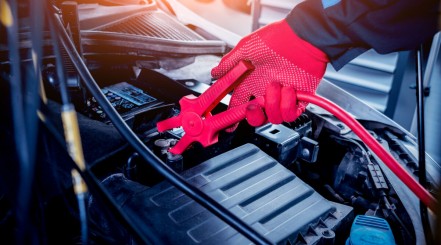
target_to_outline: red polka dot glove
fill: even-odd
[[[316,89],[324,74],[328,58],[324,53],[309,43],[299,38],[284,19],[264,27],[243,38],[232,51],[222,58],[221,63],[210,72],[215,79],[221,78],[241,60],[249,60],[255,68],[233,92],[229,108],[233,108],[247,102],[253,97],[265,96],[265,112],[267,119],[259,107],[253,106],[247,109],[247,120],[253,126],[259,126],[268,121],[275,124],[294,121],[304,111],[307,104],[302,102],[297,103],[295,91],[298,90],[315,94]],[[232,131],[238,126],[236,125],[227,131]]]

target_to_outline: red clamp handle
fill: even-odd
[[[245,118],[245,109],[241,110],[227,111],[212,117],[210,112],[222,99],[227,94],[232,90],[240,83],[243,76],[254,68],[248,61],[240,61],[236,66],[198,97],[191,95],[183,97],[179,102],[181,111],[179,115],[157,123],[157,127],[159,132],[182,126],[184,130],[185,134],[170,151],[175,154],[181,154],[191,143],[196,141],[201,143],[205,147],[218,142],[218,132],[222,129],[234,124]]]

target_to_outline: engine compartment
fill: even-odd
[[[305,113],[293,122],[254,128],[242,121],[234,132],[221,131],[218,143],[205,148],[195,143],[181,155],[174,155],[167,150],[183,136],[182,128],[159,133],[155,123],[179,113],[178,99],[190,94],[199,95],[214,82],[195,75],[194,70],[201,70],[205,77],[211,67],[227,49],[221,41],[206,40],[198,27],[184,29],[186,34],[195,38],[181,47],[183,40],[166,37],[155,37],[122,28],[126,22],[156,26],[166,21],[179,32],[183,27],[149,4],[139,12],[132,10],[133,15],[111,24],[85,25],[83,49],[87,67],[103,94],[142,143],[156,155],[165,165],[227,209],[250,227],[276,244],[343,244],[349,239],[356,239],[353,223],[370,238],[383,239],[382,235],[371,230],[369,225],[386,223],[381,229],[397,244],[422,244],[425,238],[416,204],[418,200],[346,125],[330,114],[313,105],[309,105]],[[177,189],[145,160],[116,129],[98,101],[84,85],[73,64],[64,56],[69,92],[77,114],[83,150],[88,169],[100,185],[91,188],[87,201],[90,244],[143,244],[134,232],[149,234],[156,239],[151,243],[210,244],[236,244],[251,243],[244,236]],[[73,164],[66,148],[60,116],[62,110],[56,60],[50,51],[42,60],[42,80],[49,101],[42,104],[37,141],[34,194],[31,214],[32,226],[43,240],[51,244],[76,243],[80,241],[79,216],[70,175]],[[8,243],[13,240],[13,218],[12,214],[18,169],[16,155],[12,154],[15,140],[11,132],[14,126],[11,121],[0,121],[0,129],[8,137],[2,137],[0,156],[7,163],[1,171],[0,232]],[[358,119],[374,137],[415,177],[418,167],[414,152],[415,142],[403,130],[375,119]],[[1,62],[1,90],[9,91],[10,63]],[[2,97],[2,114],[12,118],[13,112],[9,106],[11,94]],[[227,109],[228,99],[213,109],[213,114]],[[106,23],[112,14],[94,19]],[[436,183],[429,176],[430,190],[435,189]],[[66,224],[64,231],[58,232],[60,223]],[[184,69],[202,60],[202,65]],[[28,60],[23,66],[33,66]],[[109,207],[109,203],[114,203],[116,208]],[[91,23],[84,17],[83,23]],[[4,61],[4,51],[0,56]]]
[[[311,107],[294,122],[277,125],[268,124],[258,128],[254,128],[242,122],[234,133],[220,132],[218,143],[207,148],[195,143],[181,155],[175,155],[167,151],[183,134],[182,128],[160,133],[156,129],[156,122],[180,113],[177,101],[185,94],[199,94],[191,89],[198,86],[209,87],[196,81],[177,81],[153,70],[142,69],[136,79],[125,78],[108,83],[101,83],[102,90],[132,128],[142,142],[154,152],[167,166],[183,176],[192,184],[202,190],[219,203],[227,203],[232,212],[245,220],[252,219],[252,214],[245,214],[235,209],[247,209],[239,204],[248,203],[266,207],[268,214],[260,214],[265,223],[276,217],[284,220],[279,222],[286,225],[289,219],[299,227],[287,229],[273,223],[274,243],[310,244],[343,243],[350,235],[350,227],[356,215],[366,215],[384,218],[390,225],[397,244],[414,244],[417,238],[412,220],[372,153],[344,124],[331,116],[313,112],[318,108]],[[242,244],[244,240],[214,216],[173,187],[130,147],[115,155],[111,155],[103,162],[98,162],[91,167],[102,181],[104,186],[132,218],[139,221],[140,229],[151,229],[167,243]],[[384,125],[380,128],[377,124],[371,132],[391,150],[406,166],[416,168],[415,161],[397,141],[401,136],[396,130]],[[121,229],[119,223],[113,224],[97,211],[104,208],[91,202],[89,207],[93,221],[111,237]],[[93,103],[86,103],[84,114],[92,124],[112,125],[105,117],[97,117],[96,111],[101,109]],[[115,96],[119,96],[126,101],[133,100],[126,96],[131,90],[133,98],[148,98],[148,102],[129,111],[116,102]],[[304,194],[290,191],[307,188],[311,195],[318,196],[312,203],[324,203],[326,212],[305,205],[309,199]],[[276,166],[267,167],[259,165],[260,161],[248,160],[250,150],[265,155]],[[130,75],[130,71],[98,69],[95,77],[114,77],[111,72]],[[213,169],[235,177],[221,178],[212,182],[205,177],[213,174]],[[292,181],[284,181],[280,173],[303,183],[301,188],[289,186]],[[271,200],[285,196],[276,192],[289,187],[287,195],[291,201]],[[245,162],[247,167],[223,167],[224,163]],[[122,232],[119,242],[133,239],[129,234]],[[225,196],[242,197],[241,201],[232,202]],[[213,112],[226,110],[226,104],[220,104]],[[266,181],[271,184],[272,188],[256,187]],[[290,235],[281,235],[278,229],[291,231]],[[114,88],[119,86],[126,88],[124,92]],[[97,125],[93,134],[101,134]],[[159,196],[164,196],[161,202],[155,201]],[[242,189],[250,193],[247,199]],[[227,195],[228,191],[236,188],[235,192]],[[84,138],[95,137],[88,133]],[[272,237],[268,231],[262,233]],[[260,201],[255,204],[249,200]],[[92,96],[87,101],[94,101]],[[182,219],[183,224],[175,219]],[[268,170],[275,167],[279,170]]]
[[[374,157],[362,142],[344,125],[334,118],[317,114],[310,109],[291,124],[267,125],[255,129],[243,122],[234,133],[220,132],[218,144],[205,148],[196,143],[181,155],[174,155],[166,150],[182,137],[183,131],[178,129],[162,133],[156,132],[156,123],[179,112],[178,99],[185,95],[198,93],[191,89],[198,86],[209,87],[196,81],[175,81],[153,70],[142,69],[137,78],[133,75],[122,78],[124,74],[131,74],[130,66],[125,70],[119,66],[94,70],[94,75],[109,100],[136,133],[141,141],[155,153],[169,167],[178,173],[188,176],[188,181],[198,187],[210,190],[207,194],[221,203],[228,201],[217,196],[219,189],[226,193],[230,188],[249,189],[251,197],[240,201],[247,203],[255,196],[263,199],[258,204],[277,211],[280,205],[285,205],[277,215],[270,213],[266,216],[278,216],[296,223],[297,228],[292,227],[290,235],[281,235],[270,241],[277,243],[284,242],[314,244],[324,244],[329,241],[340,243],[347,239],[352,221],[356,215],[365,214],[383,218],[390,224],[397,244],[414,244],[416,240],[413,224],[405,208]],[[189,202],[188,197],[176,198],[183,195],[171,190],[171,186],[134,151],[124,141],[108,120],[92,96],[75,108],[85,108],[79,114],[85,157],[92,170],[120,203],[122,208],[135,219],[139,219],[142,229],[150,229],[153,225],[165,242],[190,244],[195,243],[243,243],[245,238],[231,238],[234,230],[211,220],[216,219],[201,207],[195,204],[182,203],[182,198]],[[295,214],[286,211],[299,205],[310,206],[304,203],[309,199],[300,193],[287,194],[291,199],[270,202],[274,191],[253,188],[263,180],[248,181],[240,175],[258,176],[258,172],[241,168],[221,168],[222,163],[245,157],[249,148],[267,156],[287,177],[303,182],[302,186],[318,197],[330,211],[323,213],[314,208],[296,210]],[[95,229],[104,230],[104,234],[90,237],[98,243],[108,236],[125,243],[133,239],[127,232],[120,236],[112,237],[120,228],[121,224],[110,222],[98,212],[102,207],[91,201],[89,207]],[[397,141],[401,136],[385,125],[382,129],[372,130],[372,134],[389,145],[391,150],[405,165],[416,168],[415,161]],[[238,186],[217,186],[215,191],[209,184],[197,181],[198,168],[208,172],[211,168],[218,168],[228,174],[235,176],[232,181]],[[195,223],[187,227],[170,221],[170,216],[182,205],[198,211],[187,219]],[[276,190],[282,186],[288,188],[290,181],[284,182],[280,176],[276,175],[268,180]],[[49,96],[56,100],[58,96],[51,82],[50,71],[45,78]],[[154,197],[165,191],[172,192],[169,200],[165,199],[164,208],[156,202]],[[246,220],[251,216],[236,212],[239,203],[231,203],[229,208]],[[250,160],[249,167],[265,169],[264,174],[269,170]],[[217,234],[219,230],[230,235],[210,238],[210,233]],[[54,106],[51,113],[59,114],[57,101]],[[274,232],[281,233],[276,229],[287,230],[273,223]],[[226,110],[226,105],[221,104],[214,111]],[[171,224],[176,225],[183,234],[178,235]],[[232,196],[243,196],[237,190]],[[61,127],[54,131],[63,132]],[[207,169],[207,161],[212,166]],[[134,100],[140,97],[141,103]],[[282,225],[288,221],[279,221]],[[203,227],[199,222],[207,223]],[[293,186],[291,190],[300,188]]]

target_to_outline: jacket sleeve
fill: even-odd
[[[351,60],[371,48],[380,53],[387,53],[397,51],[413,49],[436,33],[437,29],[437,21],[439,17],[439,0],[306,0],[295,7],[286,18],[292,29],[303,39],[309,42],[327,54],[334,68],[338,70]]]

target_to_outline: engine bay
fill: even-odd
[[[397,244],[414,244],[416,239],[411,218],[370,150],[342,123],[332,116],[313,113],[317,108],[311,107],[294,122],[277,125],[268,124],[254,129],[243,121],[234,133],[220,132],[218,143],[205,148],[196,142],[180,156],[167,151],[184,135],[182,128],[159,133],[156,128],[156,122],[179,113],[178,100],[185,95],[198,93],[191,89],[195,86],[208,86],[197,82],[179,81],[173,80],[156,71],[143,69],[134,81],[128,77],[112,83],[103,83],[102,92],[132,128],[142,142],[171,169],[183,176],[193,185],[246,221],[257,230],[263,229],[273,243],[311,244],[342,243],[349,237],[351,224],[358,214],[384,218],[389,223]],[[243,244],[246,239],[170,184],[137,153],[128,147],[117,153],[104,152],[106,160],[92,165],[104,186],[132,218],[138,220],[142,230],[151,229],[167,243],[210,244],[216,243]],[[409,168],[416,168],[415,161],[399,141],[400,135],[395,129],[386,127],[379,128],[377,124],[372,133]],[[111,124],[94,98],[90,96],[83,112],[86,128],[92,125],[93,130],[79,129],[88,132],[83,138],[99,137],[109,132],[100,133],[102,126],[106,131]],[[97,211],[103,208],[92,201],[89,207],[91,218],[111,237],[121,229],[119,223],[113,224]],[[105,77],[118,77],[106,69],[95,71]],[[120,242],[128,243],[132,238],[123,231]],[[87,154],[89,145],[83,145],[87,158],[98,158]],[[221,104],[214,111],[226,110],[226,104]],[[96,144],[101,145],[106,144],[106,139],[102,138]],[[118,70],[118,74],[131,73]]]
[[[293,122],[276,125],[270,124],[255,128],[242,121],[234,132],[220,131],[218,143],[207,147],[194,143],[181,155],[170,153],[169,149],[185,134],[180,128],[158,133],[156,123],[180,113],[179,101],[182,97],[191,94],[198,96],[215,82],[206,78],[211,67],[228,49],[220,40],[206,40],[200,30],[180,25],[165,13],[147,4],[143,9],[118,22],[102,25],[82,25],[83,54],[87,63],[87,68],[105,98],[137,137],[168,169],[179,175],[273,244],[345,244],[365,239],[377,239],[383,244],[422,244],[425,240],[417,206],[419,200],[397,178],[350,128],[332,115],[311,104],[304,113]],[[184,193],[152,165],[127,139],[115,126],[109,110],[93,95],[75,62],[68,60],[69,48],[63,47],[63,58],[69,94],[76,111],[87,170],[92,174],[88,186],[87,207],[89,244],[142,244],[146,242],[156,244],[250,244],[248,238]],[[56,53],[51,52],[42,59],[42,81],[48,100],[40,104],[36,153],[34,192],[31,213],[32,227],[41,239],[50,244],[80,243],[80,219],[70,174],[75,165],[66,147],[61,116],[63,110]],[[7,164],[2,171],[2,185],[0,203],[0,232],[7,242],[14,239],[13,219],[11,212],[14,202],[15,182],[17,174],[17,156],[8,153],[14,151],[11,121],[2,121],[0,127],[6,136],[1,139],[2,149],[0,156]],[[374,119],[358,120],[382,146],[407,170],[415,177],[418,170],[414,139],[400,128]],[[138,23],[147,23],[153,26],[168,22],[177,33],[185,33],[174,41],[168,37],[154,38],[138,32],[144,28]],[[2,62],[1,90],[9,91],[10,62]],[[8,106],[12,95],[8,94],[1,101],[3,114],[10,118],[14,111]],[[228,98],[211,111],[215,113],[227,110]],[[429,177],[429,190],[436,189],[437,182]],[[93,19],[108,23],[109,14]],[[82,23],[91,23],[83,14]],[[61,233],[57,227],[63,223],[65,227]],[[178,45],[188,38],[185,48]],[[128,23],[140,29],[126,28]],[[23,62],[23,66],[32,66],[31,62]],[[140,238],[139,234],[146,234],[147,240]]]

